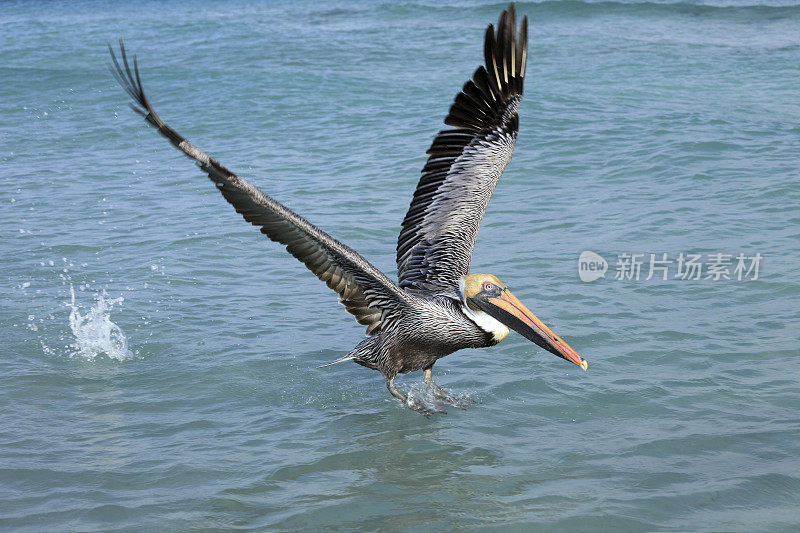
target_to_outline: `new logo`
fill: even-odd
[[[609,264],[599,255],[591,251],[582,251],[579,257],[578,266],[578,273],[582,282],[592,282],[600,278],[604,278]]]

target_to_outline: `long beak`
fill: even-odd
[[[499,321],[550,352],[579,366],[585,371],[589,363],[546,326],[509,291],[505,288],[501,293],[500,298],[489,298],[487,303],[477,300],[473,300],[479,307]]]

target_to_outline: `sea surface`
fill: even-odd
[[[394,244],[428,148],[458,90],[482,60],[482,33],[505,6],[504,2],[198,2],[2,2],[0,22],[0,529],[12,531],[364,530],[603,531],[798,531],[800,524],[800,5],[796,1],[598,2],[548,0],[516,5],[530,20],[530,51],[517,150],[488,208],[473,260],[473,272],[494,272],[545,322],[590,362],[586,373],[513,333],[495,348],[461,351],[436,363],[433,376],[445,388],[477,403],[426,419],[388,395],[380,374],[351,363],[317,369],[350,350],[364,334],[327,288],[284,251],[241,220],[200,171],[137,116],[109,73],[107,45],[122,37],[139,62],[145,87],[157,112],[182,135],[394,276]],[[588,283],[579,278],[579,255],[591,250],[608,263],[604,277]],[[398,378],[400,389],[425,399],[418,372]],[[702,267],[698,277],[685,269],[690,258]]]

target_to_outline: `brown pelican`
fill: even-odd
[[[587,370],[587,362],[546,326],[512,294],[504,283],[492,274],[469,273],[470,261],[482,217],[495,187],[512,154],[518,130],[518,109],[522,94],[527,54],[527,16],[517,32],[513,2],[501,15],[496,32],[492,24],[486,30],[484,44],[485,65],[478,68],[455,99],[444,122],[452,128],[439,131],[428,151],[429,156],[400,231],[396,252],[398,279],[396,283],[354,251],[241,178],[179,135],[157,116],[144,92],[135,55],[130,65],[120,39],[121,63],[110,46],[114,76],[135,102],[130,105],[187,157],[193,158],[235,210],[273,241],[277,241],[339,295],[339,300],[366,330],[367,338],[333,364],[349,360],[382,373],[391,394],[427,416],[431,408],[411,401],[393,383],[397,374],[423,370],[423,381],[432,385],[439,401],[460,407],[459,401],[431,382],[431,370],[437,360],[460,349],[492,346],[502,341],[511,328],[546,350]]]

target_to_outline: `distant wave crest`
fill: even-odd
[[[577,15],[615,12],[668,13],[686,13],[697,14],[710,13],[737,13],[741,12],[770,15],[783,15],[800,14],[800,2],[784,2],[778,1],[761,3],[728,1],[724,0],[700,2],[672,1],[660,2],[656,1],[628,2],[624,1],[604,0],[595,1],[587,0],[543,0],[528,3],[529,12],[534,13]]]

